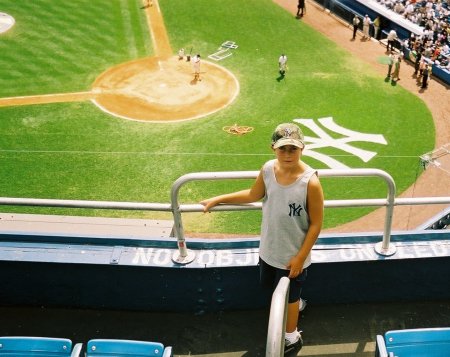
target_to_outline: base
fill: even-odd
[[[394,244],[392,243],[390,243],[388,249],[384,249],[382,246],[383,244],[382,240],[381,242],[376,243],[374,248],[377,254],[384,256],[391,256],[395,254],[396,252],[396,248]]]
[[[187,255],[183,257],[180,254],[179,250],[176,250],[172,256],[172,261],[177,264],[188,264],[192,262],[195,258],[195,252],[194,252],[191,250],[187,250]]]

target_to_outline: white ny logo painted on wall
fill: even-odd
[[[295,122],[307,127],[315,133],[317,137],[304,136],[305,142],[307,145],[303,152],[303,156],[308,156],[322,162],[332,169],[347,169],[349,167],[328,155],[314,151],[314,150],[327,147],[333,147],[339,149],[356,156],[365,162],[369,161],[378,154],[376,152],[360,149],[349,144],[349,143],[361,141],[387,145],[387,142],[382,134],[369,134],[358,132],[344,128],[336,124],[332,117],[327,117],[318,119],[319,123],[328,130],[342,135],[342,138],[333,138],[312,119],[294,119]]]

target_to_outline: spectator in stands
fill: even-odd
[[[423,53],[424,57],[429,58],[431,57],[432,52],[432,48],[428,46],[427,46],[424,51]]]
[[[411,2],[407,1],[406,4],[406,6],[404,10],[403,16],[406,18],[407,18],[414,13],[414,6]]]
[[[394,49],[394,45],[398,37],[396,32],[393,28],[388,34],[387,39],[387,51],[391,51]]]
[[[376,0],[387,8],[400,13],[408,20],[424,28],[424,46],[426,47],[427,40],[431,41],[428,46],[436,45],[448,43],[448,33],[450,25],[450,5],[449,0],[421,0],[417,1],[413,0]],[[402,7],[404,8],[402,12]]]
[[[354,16],[352,20],[353,30],[353,35],[352,39],[355,40],[357,31],[360,23],[360,19],[359,18],[355,13]]]
[[[399,14],[402,14],[404,11],[404,7],[403,3],[399,2],[395,2],[397,3],[394,6],[394,11]]]

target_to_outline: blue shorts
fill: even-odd
[[[281,269],[271,266],[259,258],[260,272],[260,281],[262,285],[267,287],[274,291],[280,279],[285,276],[287,277],[290,271],[285,269]],[[295,278],[290,278],[290,285],[288,302],[293,303],[299,300],[301,295],[302,287],[307,277],[307,269],[303,269],[302,273]]]

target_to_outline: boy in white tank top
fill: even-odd
[[[238,204],[249,203],[263,200],[260,251],[260,268],[261,282],[275,288],[282,276],[287,276],[290,280],[290,286],[285,338],[285,353],[300,349],[303,343],[300,333],[297,329],[299,314],[299,303],[302,284],[306,278],[306,269],[311,263],[311,251],[319,235],[322,226],[324,201],[323,192],[316,171],[301,161],[301,156],[304,146],[303,134],[297,125],[290,123],[278,125],[272,136],[272,149],[275,153],[276,159],[265,162],[258,176],[250,189],[218,196],[201,201],[206,213],[211,208],[221,203],[232,204]]]

